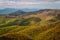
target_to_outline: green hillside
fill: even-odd
[[[0,19],[0,40],[60,40],[60,11],[56,10],[51,10],[47,11],[48,10],[44,11],[40,13],[41,12],[36,12],[34,13],[21,16],[9,17],[5,16],[1,16]]]

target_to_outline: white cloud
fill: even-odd
[[[55,1],[53,0],[52,2],[49,0],[0,0],[0,8],[40,8],[38,7],[43,8],[56,8],[58,6],[59,6],[60,2],[60,1],[56,1],[56,0]],[[56,6],[55,5],[55,4],[59,4]],[[54,1],[54,2],[53,3],[53,1]],[[53,5],[53,6],[52,7],[52,5]],[[59,8],[60,8],[60,7],[59,7]]]

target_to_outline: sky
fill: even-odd
[[[8,8],[12,8],[21,9],[27,8],[32,9],[60,9],[60,0],[0,0],[0,9]]]

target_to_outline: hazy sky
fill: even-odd
[[[60,0],[0,0],[0,9],[9,8],[19,8],[17,9],[21,8],[19,9],[23,8],[21,9],[26,8],[30,8],[30,9],[34,8],[37,9],[35,8],[42,9],[48,8],[51,9],[60,9]]]

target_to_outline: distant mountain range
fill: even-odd
[[[20,10],[21,13],[21,10],[27,12],[31,12],[39,10],[37,9],[26,9],[28,8],[22,9],[18,9],[10,8],[6,8],[4,9],[0,9],[0,14],[7,14],[15,12]]]
[[[38,14],[43,13],[45,15],[46,13],[46,17],[48,15],[53,15],[53,16],[57,14],[59,14],[59,18],[60,16],[59,12],[60,14],[60,10],[56,9],[46,9],[38,10],[27,12],[27,10],[30,11],[28,9],[24,10],[26,9],[22,9],[20,10],[11,8],[7,8],[5,9],[0,10],[0,16],[4,14],[4,15],[8,16],[6,15],[12,16],[16,16],[29,14],[35,14],[40,13]],[[32,10],[32,9],[31,8],[31,10]]]
[[[36,11],[41,9],[30,9],[26,8],[24,9],[20,9],[26,12],[31,12]]]
[[[40,13],[44,11],[49,11],[51,9],[46,9],[38,10],[32,11],[32,8],[30,12],[28,9],[24,10],[26,9],[23,10],[23,9],[19,10],[18,10],[14,12],[8,14],[8,15],[13,16],[25,15],[28,14],[34,14],[40,12]],[[28,10],[28,12],[26,11]]]
[[[23,13],[23,15],[28,13],[29,14],[32,12],[34,12],[38,10],[39,9],[26,9],[28,8],[22,9],[18,9],[10,8],[6,8],[4,9],[0,9],[0,16],[3,15],[9,14],[10,15],[15,16],[22,15]]]
[[[17,11],[17,9],[11,8],[6,8],[4,9],[0,9],[0,14],[7,14]]]
[[[38,14],[42,13],[48,15],[55,15],[60,13],[60,10],[50,9],[42,9],[44,10],[39,10],[30,12],[26,12],[21,10],[19,10],[15,12],[10,13],[9,15],[16,16],[29,14],[35,14],[40,13]]]
[[[21,10],[17,10],[19,11],[13,12],[7,15],[13,16],[16,16],[25,14],[28,13]]]

